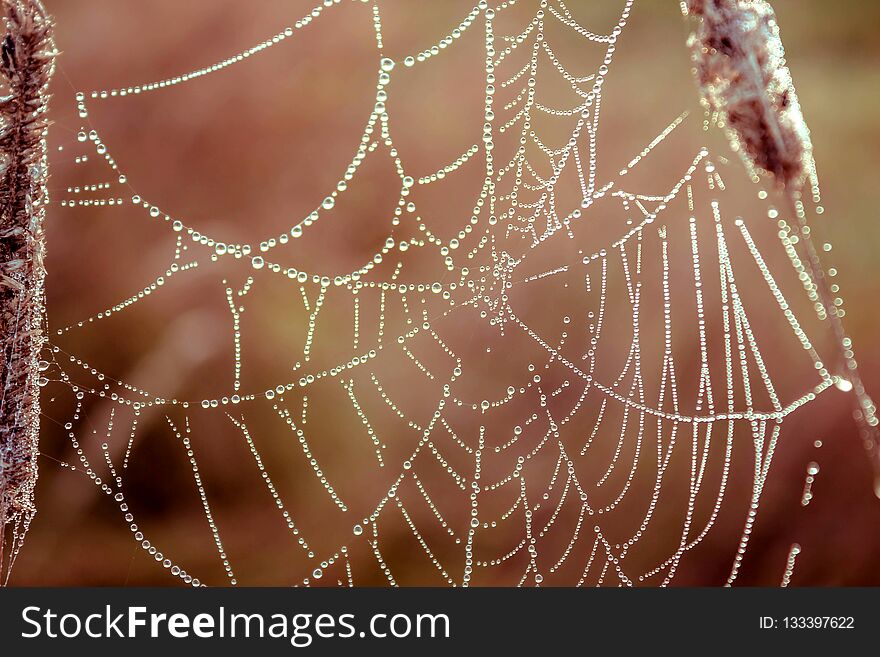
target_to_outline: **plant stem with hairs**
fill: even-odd
[[[34,491],[36,483],[40,408],[39,404],[40,354],[45,342],[43,327],[45,319],[44,290],[45,272],[43,223],[47,198],[47,159],[46,148],[48,84],[54,68],[55,48],[52,36],[52,24],[39,0],[0,0],[5,27],[0,46],[0,83],[4,87],[0,99],[0,378],[2,385],[0,396],[0,584],[5,584],[35,512]]]
[[[796,246],[804,253],[799,256],[812,283],[811,298],[821,306],[820,316],[830,321],[838,352],[835,382],[841,390],[853,392],[854,415],[875,469],[875,494],[880,498],[880,434],[875,406],[865,389],[829,283],[812,240],[800,196],[806,181],[815,177],[812,147],[790,73],[785,63],[783,46],[773,9],[766,0],[687,0],[686,9],[695,19],[695,28],[689,39],[695,70],[705,105],[723,118],[734,149],[739,151],[749,169],[769,175],[786,198],[787,208],[798,228]]]

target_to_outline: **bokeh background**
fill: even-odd
[[[176,236],[128,202],[122,207],[60,207],[73,187],[113,181],[77,139],[80,128],[96,128],[127,176],[127,185],[80,196],[129,198],[135,192],[201,231],[244,242],[279,233],[317,205],[347,166],[374,100],[376,51],[369,7],[348,1],[293,38],[243,63],[191,83],[133,98],[90,102],[87,122],[78,116],[74,93],[157,80],[208,65],[280,31],[310,9],[312,0],[174,1],[45,0],[56,19],[60,56],[51,109],[52,205],[48,221],[48,318],[53,331],[88,318],[143,288],[172,263]],[[868,390],[880,396],[880,344],[876,338],[880,232],[875,193],[880,150],[880,75],[880,5],[872,1],[776,0],[788,58],[815,145],[825,211],[813,224],[817,242],[834,244],[827,256],[846,300],[846,320]],[[778,585],[792,544],[801,545],[792,585],[880,585],[880,502],[873,496],[874,476],[842,393],[832,392],[785,421],[739,583]],[[253,270],[236,262],[225,269],[199,269],[124,313],[51,338],[59,347],[113,377],[167,397],[190,401],[226,394],[232,379],[231,321],[223,283],[238,287]],[[99,493],[87,475],[58,463],[79,464],[64,424],[72,421],[73,400],[66,386],[52,382],[45,390],[38,514],[11,578],[14,585],[178,585],[135,541],[111,498]],[[667,145],[640,166],[638,185],[665,191],[705,142],[723,148],[717,136],[704,133],[678,3],[641,0],[635,4],[604,91],[599,170],[611,176],[685,108],[692,114]],[[241,434],[223,415],[192,409],[193,444],[227,552],[241,584],[295,584],[313,568],[291,538],[261,483]],[[177,407],[143,412],[126,477],[126,493],[139,524],[168,555],[208,584],[226,583],[186,460],[163,415],[181,426],[183,415]],[[468,39],[402,78],[391,108],[396,143],[411,170],[427,173],[452,160],[477,139],[481,124],[481,31],[478,25]],[[295,438],[266,402],[243,410],[261,454],[298,525],[320,555],[351,539],[351,518],[338,523]],[[296,287],[276,285],[258,278],[244,314],[243,387],[258,392],[290,372],[307,318]],[[303,269],[349,269],[383,237],[398,185],[387,167],[366,165],[343,216],[287,259]],[[349,499],[375,500],[388,479],[375,474],[367,437],[337,384],[324,403],[318,390],[311,404],[308,431],[322,465]],[[751,488],[750,435],[738,433],[729,503],[700,549],[685,557],[675,584],[722,584],[730,569]],[[395,59],[436,42],[472,8],[472,0],[382,0],[385,51]],[[99,476],[106,477],[101,442],[121,461],[132,419],[120,413],[108,438],[109,402],[89,395],[75,424],[76,439]],[[443,584],[400,518],[382,526],[383,554],[401,583]],[[420,202],[434,211],[432,229],[443,235],[469,215],[481,179],[470,172]],[[759,236],[776,230],[751,185],[732,182],[725,198]],[[506,384],[504,367],[485,357],[479,320],[469,317],[475,389]],[[331,305],[315,343],[318,357],[332,361],[336,342],[351,341],[351,312]],[[571,31],[554,31],[554,49],[577,73],[594,69],[599,51]],[[410,367],[383,364],[398,399],[424,413],[430,399]],[[768,357],[781,390],[803,389],[802,355],[774,344]],[[622,1],[572,2],[569,7],[584,25],[602,32],[615,23]],[[524,316],[558,315],[570,302],[563,292],[550,290],[521,300]],[[367,546],[351,554],[359,584],[384,584]],[[772,334],[785,320],[768,304],[750,310],[755,331]],[[465,525],[467,506],[448,504],[441,489],[434,496],[452,526]],[[381,426],[390,456],[406,453],[402,427]],[[657,519],[656,550],[677,531],[672,512]],[[820,465],[809,506],[799,503],[809,462]],[[694,388],[698,361],[685,361],[678,374],[684,390]],[[428,542],[454,563],[462,548],[442,545],[442,533]],[[523,562],[477,583],[508,583]],[[766,240],[771,265],[786,268],[783,250]],[[668,488],[682,488],[688,472],[673,467]],[[795,282],[782,276],[788,296],[803,297]],[[626,316],[620,316],[620,345],[628,345]],[[432,516],[424,508],[413,516],[424,528]],[[725,176],[744,179],[733,159]],[[687,281],[687,260],[672,272]],[[92,160],[76,163],[76,155],[88,152]]]

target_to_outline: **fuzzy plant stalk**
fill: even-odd
[[[0,46],[0,221],[0,377],[3,381],[0,396],[0,584],[5,584],[36,510],[34,494],[38,471],[40,355],[45,343],[44,255],[45,251],[43,225],[47,200],[47,150],[46,146],[48,86],[54,68],[55,50],[51,21],[39,0],[0,0],[5,28]]]
[[[785,198],[787,209],[798,229],[795,247],[805,272],[810,277],[810,294],[821,317],[830,323],[835,339],[837,363],[830,369],[838,388],[852,393],[854,416],[875,468],[875,493],[880,497],[880,437],[875,406],[865,389],[829,281],[812,240],[801,195],[808,180],[815,179],[815,170],[809,131],[804,120],[789,70],[786,66],[782,41],[773,9],[766,0],[688,0],[683,6],[694,27],[689,39],[694,68],[704,105],[721,119],[733,146],[752,173],[770,178]]]

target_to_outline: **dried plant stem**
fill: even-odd
[[[52,37],[52,24],[39,0],[0,0],[5,27],[0,48],[0,82],[4,88],[0,100],[0,273],[0,446],[0,584],[5,584],[36,510],[33,496],[36,482],[40,408],[39,404],[40,354],[45,342],[43,327],[45,318],[44,289],[45,276],[43,223],[47,198],[47,160],[46,147],[48,84],[54,68],[55,49]]]
[[[875,406],[865,389],[830,286],[811,237],[803,206],[798,199],[806,180],[815,180],[812,146],[789,71],[785,63],[783,45],[773,9],[766,0],[687,0],[684,9],[697,20],[689,42],[704,104],[723,120],[734,150],[738,151],[753,174],[763,173],[771,178],[784,195],[790,212],[799,229],[795,249],[805,253],[798,256],[814,286],[815,296],[832,328],[839,364],[836,369],[835,381],[839,389],[852,392],[853,414],[870,455],[875,472],[875,493],[880,498],[880,433]]]

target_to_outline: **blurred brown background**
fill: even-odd
[[[240,64],[189,83],[125,99],[89,100],[88,120],[79,118],[73,94],[158,80],[209,65],[283,30],[311,9],[312,0],[204,1],[45,0],[57,20],[61,54],[52,103],[52,209],[49,220],[49,322],[53,331],[87,318],[140,291],[172,264],[176,234],[127,201],[135,192],[189,226],[228,242],[254,243],[287,230],[320,203],[346,170],[375,99],[377,53],[369,5],[344,1],[288,40]],[[139,526],[171,559],[208,584],[223,584],[224,576],[185,455],[163,415],[180,427],[191,417],[193,446],[224,546],[240,584],[296,584],[340,545],[349,545],[356,585],[386,583],[365,540],[352,542],[352,526],[373,508],[419,437],[404,422],[379,416],[383,403],[364,394],[390,466],[380,472],[368,437],[341,384],[332,380],[309,389],[308,441],[322,468],[352,510],[342,515],[318,482],[297,439],[266,399],[239,406],[272,479],[318,558],[309,560],[291,535],[263,484],[241,433],[221,412],[171,406],[143,411],[125,477],[125,492]],[[880,139],[879,4],[871,1],[776,0],[788,58],[815,146],[826,212],[813,224],[818,243],[833,242],[827,264],[838,268],[847,321],[868,390],[880,396],[880,346],[875,338],[879,232],[874,194]],[[121,313],[52,338],[59,347],[113,377],[170,399],[195,401],[231,394],[232,322],[224,291],[255,277],[242,317],[242,392],[260,392],[282,381],[295,381],[308,319],[297,285],[230,259],[170,277],[161,290]],[[785,421],[738,584],[778,585],[791,544],[801,545],[792,585],[879,585],[880,503],[873,495],[873,476],[843,394],[832,390]],[[130,409],[118,410],[107,438],[111,403],[89,394],[78,419],[68,386],[47,385],[37,517],[11,577],[16,585],[178,584],[134,541],[114,501],[98,491],[85,473],[58,466],[58,461],[82,466],[62,425],[69,422],[95,473],[108,480],[101,444],[107,442],[117,469],[125,453],[132,421]],[[604,87],[598,175],[608,180],[684,109],[692,110],[685,124],[626,181],[628,190],[664,194],[703,145],[724,149],[717,135],[703,133],[678,2],[637,1]],[[389,104],[394,141],[408,170],[425,176],[452,161],[479,138],[482,123],[483,29],[480,20],[454,47],[412,70],[396,69]],[[356,268],[384,241],[400,184],[386,157],[369,157],[331,218],[321,220],[304,243],[269,252],[266,259],[330,275]],[[468,366],[458,391],[469,399],[497,398],[527,362],[544,363],[511,335],[501,339],[472,312],[437,325]],[[675,584],[722,584],[729,573],[751,492],[752,436],[737,430],[728,495],[712,532],[680,565]],[[436,43],[472,9],[473,0],[390,0],[381,2],[386,55],[397,59]],[[809,312],[757,194],[732,158],[723,210],[745,217],[782,287],[820,348],[831,344]],[[775,337],[788,330],[780,313],[758,290],[764,283],[745,274],[739,282],[780,394],[787,401],[815,383],[798,347]],[[469,217],[481,182],[480,159],[416,199],[431,231],[448,240]],[[634,561],[644,571],[679,541],[691,455],[687,449],[669,468],[658,513]],[[386,353],[373,367],[391,395],[424,427],[434,409],[442,381],[429,381],[403,357]],[[399,514],[381,523],[382,553],[400,584],[444,584]],[[329,300],[315,334],[315,368],[351,358],[351,308]],[[546,287],[515,298],[520,317],[550,332],[561,330],[561,316],[583,313],[566,288]],[[440,561],[460,581],[463,555],[410,485],[400,495]],[[682,313],[693,295],[686,209],[679,204],[668,219],[673,287],[682,291]],[[467,536],[468,498],[441,473],[416,468],[457,537]],[[594,71],[602,55],[598,47],[547,19],[554,51],[576,76]],[[449,415],[469,446],[486,424],[488,444],[501,444],[517,420],[509,406],[489,417]],[[582,24],[602,33],[615,23],[622,1],[572,2],[569,7]],[[612,353],[603,378],[612,380],[629,346],[631,317],[628,306],[610,314]],[[582,465],[585,481],[605,471],[617,440],[620,417],[613,418]],[[76,141],[80,128],[97,130],[128,179],[118,186],[93,149]],[[684,329],[678,375],[683,396],[695,396],[699,360]],[[529,562],[520,554],[489,574],[477,568],[474,583],[515,584]],[[413,280],[433,280],[446,274],[439,255],[406,261]],[[591,526],[577,545],[566,583],[576,582],[592,541]],[[476,558],[492,558],[516,547],[516,532],[479,547]],[[582,445],[597,411],[590,407],[561,440]],[[651,464],[645,455],[629,497],[650,499]],[[118,197],[124,206],[60,208],[62,199]],[[800,502],[808,462],[820,464],[809,507]],[[621,217],[599,204],[592,220],[619,234]],[[446,372],[448,358],[417,342],[428,369]],[[552,251],[538,256],[531,275],[573,255]],[[407,330],[406,315],[389,307],[388,337]],[[609,536],[645,509],[633,506],[609,521]],[[713,446],[707,478],[717,487],[723,446]],[[95,385],[95,378],[57,354],[74,381]],[[657,254],[646,245],[645,277],[657,284]],[[70,194],[67,188],[110,182],[113,191]],[[565,507],[554,528],[571,532],[578,517]],[[641,320],[655,331],[662,315],[646,303]],[[552,474],[554,459],[533,462],[535,480]],[[568,539],[549,533],[547,553],[559,556]],[[546,105],[564,107],[568,101],[548,83]],[[362,350],[376,329],[376,315],[364,318]],[[207,254],[188,240],[181,264]],[[604,240],[601,226],[580,236],[586,245]],[[563,382],[564,374],[547,369],[548,390]],[[697,504],[701,522],[712,511],[709,498]],[[297,418],[302,394],[284,399]],[[326,584],[346,576],[331,567]],[[511,16],[508,33],[525,24]],[[433,299],[432,318],[445,308]],[[523,2],[522,17],[538,3]]]

